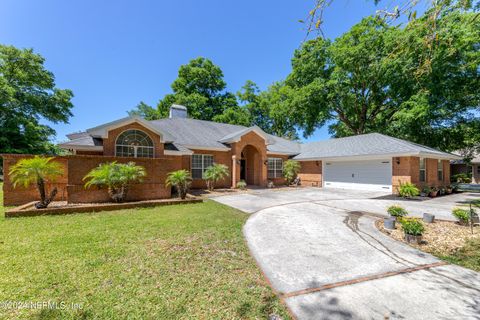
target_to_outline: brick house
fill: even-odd
[[[454,175],[463,173],[469,175],[471,178],[471,182],[475,184],[480,184],[480,154],[477,153],[469,163],[466,163],[463,159],[459,160],[455,160],[451,162],[451,174]]]
[[[152,199],[170,196],[170,190],[163,184],[169,171],[186,169],[192,173],[192,188],[206,188],[206,183],[202,176],[206,168],[214,163],[221,163],[229,168],[230,176],[219,183],[218,187],[234,187],[241,179],[250,185],[265,186],[269,180],[277,184],[284,184],[282,172],[283,162],[290,158],[301,162],[300,178],[304,186],[347,188],[395,192],[400,182],[411,182],[417,185],[439,186],[448,184],[450,177],[449,161],[459,157],[434,149],[376,133],[302,144],[268,134],[258,127],[246,127],[200,120],[188,119],[185,106],[172,105],[169,118],[151,121],[136,117],[127,117],[89,129],[84,132],[68,134],[69,141],[58,145],[64,149],[70,150],[74,155],[57,158],[65,167],[65,176],[57,182],[61,199],[74,202],[108,201],[106,194],[100,190],[84,190],[82,178],[85,174],[100,163],[110,161],[128,162],[133,160],[147,169],[147,180],[132,188],[131,199]],[[5,205],[25,203],[36,197],[34,190],[13,190],[7,174],[4,185]],[[26,155],[3,155],[5,172],[20,158]]]

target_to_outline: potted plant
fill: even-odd
[[[38,209],[46,208],[53,200],[57,193],[57,188],[52,189],[48,196],[46,190],[46,185],[48,182],[52,182],[63,174],[63,169],[60,163],[53,161],[53,157],[48,158],[36,156],[28,159],[22,159],[12,166],[9,172],[9,177],[13,183],[13,187],[16,188],[19,183],[26,188],[30,186],[30,184],[35,184],[38,190],[40,197],[40,201],[34,205]]]
[[[236,187],[237,188],[241,190],[245,190],[247,187],[247,185],[245,181],[243,180],[239,180],[241,181],[237,182]]]
[[[210,166],[206,169],[204,173],[204,177],[207,182],[207,187],[210,191],[214,190],[215,186],[216,183],[221,180],[229,176],[229,170],[227,166],[222,164],[215,164],[211,166]]]
[[[451,185],[447,185],[449,186],[446,186],[445,190],[447,195],[449,195],[453,193],[453,187]]]
[[[126,200],[127,194],[131,184],[135,182],[141,182],[146,175],[145,167],[137,166],[133,161],[125,164],[115,162],[104,163],[93,169],[82,179],[84,180],[88,180],[85,184],[85,189],[94,186],[100,187],[105,187],[108,189],[108,193],[111,199],[115,202],[122,202]]]
[[[274,188],[275,186],[273,181],[269,180],[267,183],[267,188]]]
[[[427,186],[424,186],[422,189],[420,196],[423,197],[428,197],[431,191],[431,188]]]
[[[398,205],[393,205],[387,208],[387,210],[388,214],[393,218],[398,221],[403,217],[404,217],[409,214],[408,213],[404,208]]]
[[[472,215],[469,209],[455,208],[452,211],[452,215],[458,219],[459,224],[467,226],[468,225],[469,225],[471,221],[473,224],[478,223],[480,222],[480,219],[477,213],[473,210]]]
[[[438,193],[440,196],[444,196],[446,193],[446,188],[442,186],[442,187],[439,188]]]
[[[416,219],[412,218],[403,218],[400,222],[402,226],[402,228],[404,232],[404,237],[407,242],[410,243],[420,244],[422,240],[422,235],[424,231],[424,226],[422,222]]]
[[[169,173],[166,180],[166,185],[171,186],[175,187],[181,199],[185,199],[192,180],[189,171],[183,169],[181,170],[174,171]]]
[[[429,195],[432,199],[433,198],[437,197],[439,189],[436,187],[434,186],[430,188],[430,192]]]

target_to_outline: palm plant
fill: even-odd
[[[189,171],[183,169],[181,170],[174,171],[169,173],[166,180],[166,185],[171,186],[175,187],[181,199],[185,199],[192,180]]]
[[[115,160],[114,162],[104,163],[93,169],[82,179],[84,180],[88,180],[85,184],[85,189],[93,186],[102,187],[107,187],[110,198],[115,202],[123,202],[126,198],[130,185],[135,182],[141,182],[146,175],[145,167],[137,166],[133,161],[126,164],[117,163]]]
[[[13,165],[9,171],[9,177],[13,183],[13,187],[16,188],[18,184],[28,187],[33,183],[35,183],[40,195],[40,201],[34,205],[38,209],[47,207],[57,194],[57,189],[56,187],[51,190],[50,194],[47,197],[45,183],[51,182],[63,174],[63,168],[60,163],[53,161],[53,157],[46,158],[46,157],[35,156],[34,158],[24,159],[19,160],[15,165]]]
[[[288,160],[284,162],[283,167],[283,174],[286,181],[287,185],[291,185],[293,183],[301,169],[301,166],[299,162],[294,160]]]
[[[229,176],[229,170],[227,166],[222,164],[215,164],[205,169],[204,176],[204,177],[207,181],[207,186],[209,190],[213,190],[215,188],[215,184],[219,181]]]

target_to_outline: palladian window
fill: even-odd
[[[152,139],[148,135],[142,131],[138,130],[129,130],[120,134],[117,139],[115,147],[116,149],[116,156],[122,157],[149,158],[154,158],[154,147]]]

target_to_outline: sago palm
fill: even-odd
[[[171,186],[175,187],[181,199],[185,199],[192,180],[189,171],[182,169],[184,170],[180,170],[174,171],[169,173],[166,180],[166,185]]]
[[[105,187],[108,189],[108,193],[111,199],[115,202],[123,202],[126,198],[130,185],[135,182],[141,182],[146,175],[145,167],[137,166],[133,161],[126,164],[122,164],[116,162],[104,163],[93,169],[82,179],[84,180],[88,180],[85,184],[86,189],[93,186],[101,187]]]
[[[54,157],[44,157],[36,156],[33,158],[19,160],[15,165],[13,165],[9,171],[9,176],[13,184],[14,189],[19,185],[27,187],[34,183],[39,191],[40,198],[40,202],[35,204],[35,208],[46,208],[53,199],[57,193],[57,188],[53,188],[48,197],[46,194],[45,184],[49,182],[53,182],[57,178],[63,174],[63,168],[60,163],[53,161]]]
[[[214,164],[206,169],[204,173],[204,177],[207,181],[207,186],[209,190],[213,190],[215,188],[215,184],[219,181],[229,176],[229,170],[227,166],[222,164]]]

